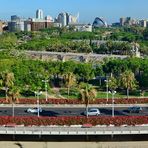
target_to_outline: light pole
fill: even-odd
[[[49,81],[50,80],[45,80],[47,79],[41,81],[45,83],[45,85],[46,97],[46,103],[48,98],[47,88],[47,84]]]
[[[114,117],[114,96],[116,93],[116,91],[110,91],[108,92],[112,94],[112,117]]]
[[[6,99],[7,101],[8,97],[7,95],[9,87],[6,86],[5,89],[5,94]]]
[[[39,96],[43,93],[41,91],[37,91],[38,92],[35,92],[36,97],[37,95],[37,115],[39,118],[40,114],[39,116],[40,111],[39,98]]]
[[[108,76],[107,75],[106,80],[104,80],[106,83],[106,93],[107,103],[108,101],[108,84],[110,80],[108,80]]]

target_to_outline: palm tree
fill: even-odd
[[[92,85],[85,83],[80,83],[79,87],[80,89],[80,99],[85,102],[86,107],[86,111],[87,117],[88,119],[88,106],[90,101],[95,99],[96,95],[96,91],[92,86]]]
[[[76,84],[76,76],[71,72],[68,73],[64,75],[65,83],[65,84],[67,88],[67,93],[69,98],[70,91],[70,87],[71,87]]]
[[[9,89],[8,94],[9,98],[9,102],[12,103],[12,115],[14,118],[14,104],[19,102],[18,97],[19,99],[20,93],[20,89],[19,91],[18,87],[14,86],[16,87],[11,87],[13,88]]]
[[[2,74],[2,83],[5,88],[6,101],[8,98],[8,89],[14,85],[14,74],[11,72],[5,72],[3,73]]]
[[[136,83],[137,83],[133,72],[128,70],[126,71],[122,74],[121,75],[121,80],[120,78],[121,84],[121,86],[125,88],[126,88],[127,92],[127,98],[129,98],[129,90],[131,90],[135,88],[136,88]]]

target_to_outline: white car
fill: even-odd
[[[101,114],[99,109],[95,108],[92,108],[87,111],[89,112],[85,111],[84,114],[85,115],[89,114],[87,115],[89,116],[97,116]]]
[[[38,109],[40,113],[41,111],[42,113],[42,109],[40,108],[28,108],[26,111],[29,113],[38,113]]]

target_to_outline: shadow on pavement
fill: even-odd
[[[52,111],[44,111],[39,114],[42,116],[54,116],[55,117],[61,115],[59,113]]]
[[[110,109],[100,109],[101,114],[108,115],[112,116],[110,115],[112,115],[112,110]],[[115,110],[114,113],[116,116],[127,116],[127,113],[126,115],[123,111],[119,111]]]

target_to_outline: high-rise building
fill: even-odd
[[[123,26],[125,25],[126,20],[127,19],[123,17],[121,18],[120,19],[120,25]]]
[[[63,28],[65,26],[66,26],[70,24],[77,24],[78,23],[79,15],[79,13],[77,16],[73,16],[73,15],[67,13],[67,12],[63,12],[59,14],[56,20],[56,22],[61,24]]]
[[[140,26],[143,27],[147,27],[147,20],[140,20],[139,23]]]
[[[76,16],[74,16],[70,14],[69,13],[68,24],[77,24],[78,23],[79,15],[79,14]]]
[[[20,17],[16,15],[12,15],[14,16],[11,16],[11,21],[19,21],[20,19]]]
[[[9,31],[13,32],[18,31],[24,31],[24,20],[17,16],[18,15],[13,15],[12,17],[11,15],[11,20],[12,21],[8,22],[8,27]]]
[[[44,10],[38,9],[36,12],[36,19],[43,19],[44,18],[43,11]]]
[[[24,21],[20,21],[22,20],[18,21],[8,22],[8,27],[9,31],[13,32],[18,31],[24,31]]]
[[[64,12],[63,12],[59,14],[57,19],[58,23],[61,23],[62,24],[62,28],[63,27],[68,25],[69,16],[68,18],[68,13]]]

